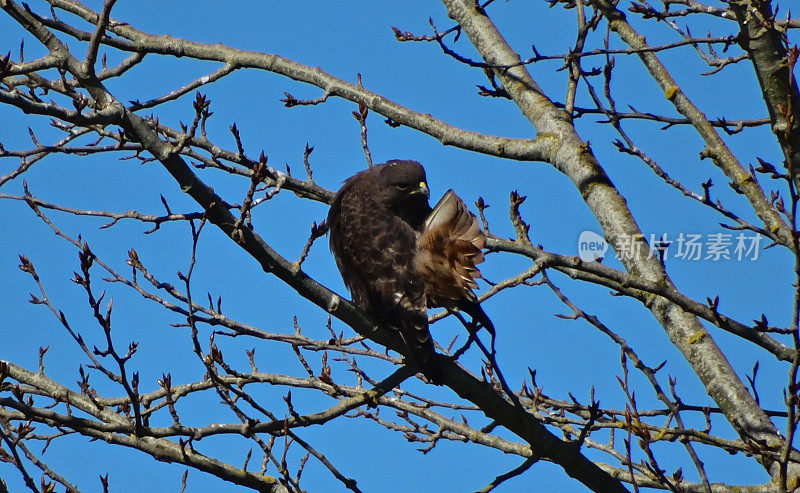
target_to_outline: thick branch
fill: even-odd
[[[773,9],[769,0],[739,0],[728,2],[740,26],[739,43],[748,54],[755,72],[770,117],[772,130],[780,143],[789,172],[796,182],[800,177],[800,97],[797,84],[793,76],[794,62],[790,62],[787,50],[783,40],[784,36],[775,24]]]
[[[641,243],[644,248],[637,254],[623,257],[622,262],[632,277],[640,277],[649,281],[672,285],[658,259],[651,256],[640,229],[631,214],[626,203],[570,123],[550,100],[546,98],[525,67],[519,66],[519,55],[513,51],[483,10],[469,0],[442,0],[451,18],[457,21],[485,61],[492,66],[512,67],[506,70],[494,70],[495,74],[523,113],[539,132],[557,136],[559,142],[554,150],[552,164],[572,180],[603,229],[607,240],[614,246],[633,241]],[[665,330],[673,344],[679,349],[703,383],[706,389],[744,440],[782,444],[783,439],[762,409],[749,393],[721,351],[697,319],[670,301],[657,297],[647,306]],[[763,213],[765,222],[781,232],[787,244],[791,245],[788,229],[767,202],[758,212]],[[640,57],[656,57],[653,53],[645,52]],[[612,22],[624,17],[620,12]],[[755,196],[764,198],[759,188]]]
[[[124,50],[217,61],[243,68],[256,68],[276,73],[294,80],[317,86],[331,96],[337,96],[363,105],[395,122],[433,136],[445,145],[450,145],[495,156],[528,161],[548,161],[550,144],[548,138],[526,139],[516,139],[492,136],[464,130],[447,124],[425,113],[416,112],[366,89],[362,86],[344,81],[317,68],[301,64],[277,55],[233,49],[219,44],[207,44],[183,40],[166,35],[153,35],[140,31],[122,23],[111,22],[107,30],[130,41],[114,39],[106,36],[101,39],[102,43]],[[76,2],[65,0],[50,0],[51,5],[79,16],[91,24],[97,23],[97,13]],[[81,40],[91,40],[91,33],[71,29],[64,32]],[[44,19],[38,19],[55,29],[63,28],[64,24]]]
[[[680,88],[654,52],[639,52],[639,57],[668,100],[675,106],[676,110],[689,120],[705,143],[706,147],[701,155],[711,157],[716,165],[741,189],[753,208],[753,210],[763,222],[766,230],[775,235],[776,241],[791,250],[795,248],[790,227],[786,224],[773,207],[761,188],[755,180],[741,164],[717,133],[714,128],[702,112]],[[645,38],[635,31],[627,21],[624,13],[617,9],[607,0],[592,0],[592,4],[599,8],[608,20],[609,26],[622,40],[632,48],[642,48],[647,46]]]

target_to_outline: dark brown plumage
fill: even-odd
[[[450,189],[432,210],[428,203],[428,191],[425,171],[418,162],[394,160],[360,172],[345,181],[335,198],[328,214],[331,250],[346,286],[350,291],[355,304],[377,318],[381,325],[398,331],[409,350],[410,355],[429,378],[436,380],[437,369],[432,367],[429,356],[434,350],[427,322],[427,306],[440,306],[464,311],[493,334],[495,330],[478,303],[472,289],[477,287],[475,280],[481,276],[475,264],[482,262],[485,239],[477,221],[460,198]]]

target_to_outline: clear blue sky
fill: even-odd
[[[511,102],[477,97],[475,85],[487,83],[479,70],[468,68],[443,55],[435,44],[397,42],[389,26],[429,35],[429,15],[441,30],[452,25],[439,2],[135,2],[120,0],[111,16],[144,31],[282,55],[352,82],[360,72],[366,87],[392,100],[465,129],[513,137],[533,137],[534,131]],[[481,195],[491,205],[486,214],[495,235],[513,236],[507,217],[509,190],[529,196],[521,211],[531,225],[532,240],[557,253],[576,256],[579,233],[600,230],[572,183],[546,164],[506,161],[442,146],[435,139],[405,128],[390,129],[379,114],[368,118],[370,146],[376,163],[395,158],[413,158],[425,164],[434,200],[451,187],[471,205]],[[285,90],[298,98],[317,97],[321,91],[266,72],[240,71],[202,90],[212,101],[209,137],[232,149],[227,126],[236,121],[248,155],[268,154],[270,165],[303,174],[302,153],[306,141],[315,148],[311,161],[316,181],[331,190],[365,165],[352,103],[334,99],[320,106],[285,109],[280,101]],[[38,346],[50,345],[45,368],[51,377],[73,389],[82,357],[66,332],[42,307],[25,303],[35,286],[17,267],[19,253],[31,257],[52,299],[88,340],[99,345],[103,336],[90,317],[81,288],[68,281],[78,267],[75,249],[49,231],[22,202],[0,200],[0,269],[1,357],[35,370]],[[620,373],[618,348],[589,325],[552,316],[567,311],[545,287],[528,287],[493,298],[484,306],[498,328],[498,359],[514,389],[531,367],[548,396],[567,399],[569,391],[584,402],[594,385],[603,406],[622,408],[626,403],[615,379]],[[328,426],[298,431],[365,491],[472,491],[523,460],[462,443],[442,443],[425,456],[399,436],[371,423],[342,418]],[[107,155],[95,157],[53,156],[37,164],[24,176],[36,197],[71,207],[160,214],[162,194],[176,213],[197,210],[157,163],[144,164]],[[325,338],[325,313],[286,289],[210,226],[200,240],[194,295],[222,295],[225,315],[269,331],[291,333],[294,315],[307,335]],[[720,295],[722,312],[746,322],[766,312],[772,325],[788,324],[791,318],[791,260],[779,249],[769,249],[754,260],[667,260],[668,271],[683,292],[699,300]],[[629,203],[644,233],[662,235],[729,233],[718,225],[721,219],[667,187],[639,162],[614,150],[614,134],[589,116],[577,126]],[[135,360],[144,392],[154,390],[162,372],[171,372],[175,383],[203,375],[184,330],[169,326],[178,319],[117,285],[106,286],[115,300],[114,335],[119,347],[138,340],[140,351]],[[177,491],[184,468],[163,464],[135,451],[117,450],[73,436],[53,443],[45,456],[51,466],[86,491],[100,491],[97,474],[109,473],[112,491]],[[578,304],[624,336],[650,366],[668,360],[664,372],[678,377],[678,391],[687,403],[712,404],[654,319],[639,303],[609,296],[607,289],[580,284],[553,273],[553,280]],[[166,225],[154,235],[141,235],[146,226],[129,221],[101,231],[102,221],[52,213],[52,219],[70,235],[81,234],[98,256],[126,274],[126,250],[134,247],[145,264],[163,280],[177,283],[176,270],[186,271],[190,238],[186,224]],[[663,56],[676,79],[709,117],[752,118],[765,114],[751,68],[744,63],[727,68],[720,77],[699,77],[707,69],[689,47]],[[708,177],[728,206],[746,215],[747,206],[710,162],[697,158],[703,144],[687,129],[660,131],[658,123],[625,123],[645,151],[696,192]],[[494,2],[489,13],[512,44],[526,58],[533,43],[541,54],[565,53],[574,42],[573,11],[547,7],[546,2]],[[324,219],[326,207],[284,194],[256,210],[253,223],[259,233],[286,258],[297,258],[312,222]],[[155,98],[218,68],[214,65],[153,56],[122,79],[108,84],[121,101]],[[761,359],[759,389],[764,405],[780,409],[785,366],[775,364],[769,356],[712,328],[711,332],[742,375]],[[637,61],[618,58],[614,88],[618,104],[675,116]],[[51,143],[60,136],[42,119],[30,119],[14,108],[0,107],[0,141],[9,150],[29,147],[28,125],[42,142]],[[254,346],[263,371],[303,372],[282,346],[255,341],[218,339],[228,359],[245,364],[244,350]],[[750,461],[699,448],[712,480],[743,484],[766,482],[767,476]],[[507,482],[501,492],[547,486],[553,491],[584,491],[556,466],[539,462],[523,477]],[[744,164],[758,157],[780,163],[778,148],[766,128],[731,137],[730,144]],[[346,294],[324,240],[316,242],[304,270],[323,284]],[[18,55],[20,39],[25,38],[26,61],[42,55],[40,47],[4,14],[0,14],[0,54]],[[566,76],[556,60],[529,67],[550,98],[563,100]],[[527,268],[526,261],[490,254],[482,271],[495,282]],[[248,184],[209,170],[200,175],[230,202],[240,201]],[[161,122],[174,126],[192,119],[191,95],[155,110]],[[342,487],[312,458],[304,475],[308,491],[336,491]],[[188,491],[233,491],[236,487],[190,470]],[[244,459],[240,441],[200,443],[235,465]],[[186,412],[190,422],[236,421],[223,410],[209,418],[212,399]],[[305,413],[324,409],[331,401],[293,390],[295,404]],[[690,480],[696,479],[686,454],[675,447],[662,464],[671,472],[680,465]],[[447,321],[432,327],[433,336],[445,344],[461,329]],[[0,463],[0,473],[13,493],[24,488],[13,468]],[[649,43],[673,39],[665,25],[647,33]],[[279,406],[286,389],[264,389],[262,398]],[[642,408],[653,404],[652,392],[642,385],[636,393]],[[0,188],[0,193],[22,193],[21,179]],[[452,398],[448,390],[418,387],[427,395]],[[0,176],[18,165],[15,159],[2,159]],[[476,56],[464,38],[456,45],[461,54]],[[710,24],[692,32],[729,33]],[[91,379],[100,390],[110,388],[97,373]],[[31,1],[31,8],[46,15],[42,2]],[[72,52],[81,53],[85,46],[69,41]],[[477,371],[477,354],[464,359]],[[353,332],[335,320],[335,331]],[[580,91],[579,106],[591,104]],[[319,354],[308,355],[317,367]],[[343,370],[333,376],[351,379]],[[584,66],[603,65],[600,58]]]

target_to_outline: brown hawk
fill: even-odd
[[[451,190],[445,193],[433,209],[429,207],[426,175],[422,166],[414,161],[392,160],[360,172],[346,180],[334,198],[328,216],[330,247],[345,284],[357,306],[374,316],[384,326],[398,331],[411,356],[429,378],[436,381],[440,371],[431,364],[429,357],[434,350],[427,320],[427,307],[437,306],[463,311],[471,315],[475,323],[494,333],[494,328],[472,292],[481,273],[475,265],[483,261],[484,235],[475,216],[470,213],[462,200]]]

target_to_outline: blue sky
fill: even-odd
[[[452,25],[439,2],[121,2],[115,7],[112,16],[146,32],[278,54],[353,82],[359,72],[366,87],[392,100],[465,129],[512,137],[532,138],[535,132],[510,101],[477,97],[475,84],[487,84],[482,74],[443,55],[434,43],[397,43],[389,26],[429,35],[429,16],[441,31]],[[389,128],[378,114],[368,117],[370,147],[376,163],[395,158],[414,158],[426,166],[433,200],[451,187],[471,205],[481,195],[491,206],[486,212],[493,233],[510,238],[514,232],[507,218],[509,190],[528,196],[521,213],[530,223],[533,242],[559,254],[576,255],[580,232],[601,230],[571,183],[547,164],[508,161],[445,147],[432,138],[406,128]],[[226,127],[236,121],[247,153],[254,158],[263,149],[272,166],[303,174],[302,151],[307,142],[316,149],[310,158],[316,183],[334,191],[345,178],[365,167],[352,103],[334,98],[319,106],[286,109],[280,101],[285,90],[298,98],[317,97],[321,91],[266,72],[240,71],[200,90],[212,100],[209,136],[229,148],[234,146]],[[0,357],[35,370],[38,346],[50,344],[45,368],[51,377],[74,388],[79,364],[86,364],[66,332],[42,307],[25,303],[35,285],[17,267],[19,253],[31,258],[51,298],[87,339],[99,344],[103,335],[92,321],[81,289],[69,281],[77,267],[76,249],[56,236],[19,201],[0,200],[0,313],[5,313]],[[498,353],[501,366],[514,389],[532,367],[546,394],[565,400],[570,392],[584,401],[594,385],[604,406],[620,408],[626,403],[615,378],[620,374],[618,348],[589,325],[553,317],[567,311],[544,286],[522,288],[491,299],[484,306],[498,328]],[[418,446],[371,423],[343,418],[326,426],[298,431],[365,491],[476,490],[523,460],[462,443],[443,443],[427,456],[413,450]],[[104,155],[95,157],[51,156],[24,174],[32,193],[41,199],[77,208],[161,214],[160,194],[177,213],[197,210],[159,165]],[[294,315],[306,334],[325,338],[325,313],[285,288],[210,226],[201,238],[193,289],[196,294],[222,295],[225,314],[268,331],[291,332]],[[791,322],[791,258],[778,248],[760,251],[758,260],[666,260],[669,274],[684,293],[699,300],[720,295],[720,310],[745,323],[765,312],[773,325]],[[589,116],[576,125],[628,202],[644,234],[666,235],[729,233],[717,224],[723,219],[664,185],[643,164],[615,150],[613,131]],[[107,285],[108,295],[115,300],[114,335],[118,345],[139,341],[135,362],[145,392],[153,390],[162,373],[168,370],[179,383],[203,375],[184,330],[169,326],[179,319],[117,285]],[[76,436],[54,441],[44,458],[84,491],[100,491],[97,475],[109,472],[112,491],[177,491],[183,468],[163,464],[134,451],[118,451]],[[701,386],[651,316],[638,302],[610,296],[605,288],[582,284],[552,273],[553,281],[583,309],[595,315],[626,338],[650,366],[668,360],[664,371],[677,377],[679,391],[686,402],[711,405]],[[70,235],[82,234],[97,255],[125,274],[126,250],[134,247],[143,261],[162,280],[178,283],[175,272],[187,270],[190,233],[185,224],[166,224],[154,235],[142,235],[147,227],[130,221],[99,230],[104,221],[51,213],[52,219]],[[700,77],[707,69],[689,47],[662,56],[679,84],[709,117],[756,118],[765,113],[751,68],[744,63],[728,67],[718,77]],[[710,162],[697,158],[703,143],[688,129],[661,130],[652,122],[624,122],[624,126],[646,152],[696,193],[705,179],[714,179],[713,192],[748,219],[747,206]],[[565,53],[574,42],[573,12],[539,2],[496,2],[489,10],[494,22],[523,57],[531,56],[530,44],[543,54]],[[324,219],[327,207],[285,193],[254,212],[253,223],[260,235],[286,258],[297,258],[312,222]],[[141,66],[107,86],[121,101],[155,98],[217,68],[212,64],[149,56]],[[742,376],[760,359],[759,393],[765,406],[779,409],[786,368],[755,348],[713,328],[711,332]],[[637,60],[618,58],[612,89],[619,105],[675,116]],[[0,107],[0,140],[7,149],[27,148],[29,125],[42,142],[53,143],[59,136],[44,119],[30,119],[14,108]],[[768,476],[749,460],[699,448],[712,480],[743,484],[766,482]],[[227,358],[246,365],[244,350],[254,346],[266,370],[302,373],[297,361],[278,346],[258,341],[219,340]],[[743,163],[754,163],[757,156],[777,164],[781,159],[774,137],[763,127],[725,139]],[[553,464],[538,463],[524,476],[508,482],[500,492],[547,484],[560,491],[584,491]],[[304,269],[322,284],[346,294],[324,239],[314,245]],[[0,53],[18,54],[20,39],[25,38],[26,61],[42,54],[40,47],[6,15],[0,15]],[[528,67],[550,98],[563,101],[566,74],[554,60]],[[495,282],[528,268],[527,262],[501,254],[488,256],[482,271]],[[249,183],[210,170],[200,175],[229,201],[240,201]],[[193,94],[154,110],[162,122],[172,126],[191,120]],[[312,458],[304,475],[308,491],[336,491],[341,486]],[[236,487],[191,470],[188,491],[233,491]],[[234,439],[200,445],[237,465],[245,454]],[[217,403],[211,399],[185,411],[195,422],[236,420],[223,410],[211,419],[205,411]],[[662,450],[668,471],[680,466],[693,481],[691,463],[680,449]],[[306,412],[323,409],[333,402],[293,389],[295,403]],[[635,21],[636,26],[647,25],[650,44],[674,39],[668,27]],[[435,338],[444,343],[462,330],[448,320],[431,328]],[[0,473],[12,491],[22,491],[23,485],[10,466],[0,463]],[[286,389],[259,389],[260,397],[279,406]],[[652,391],[641,385],[636,393],[641,406],[653,405]],[[452,398],[451,391],[408,385],[427,395]],[[710,23],[692,31],[728,34],[723,24]],[[21,194],[19,178],[0,189],[0,193]],[[14,159],[0,159],[0,176],[19,164]],[[477,56],[464,38],[455,45],[466,56]],[[478,355],[470,354],[463,361],[477,371]],[[98,389],[110,389],[98,374],[91,377]],[[334,320],[334,329],[351,335],[353,330]],[[35,0],[30,7],[45,15],[48,9]],[[70,40],[72,53],[81,53],[85,46]],[[584,62],[586,67],[603,65],[599,58]],[[577,104],[591,105],[582,90]],[[597,44],[604,34],[598,30],[591,38]],[[730,430],[721,420],[714,429]],[[109,53],[109,66],[120,58]],[[308,357],[319,365],[318,353]]]

